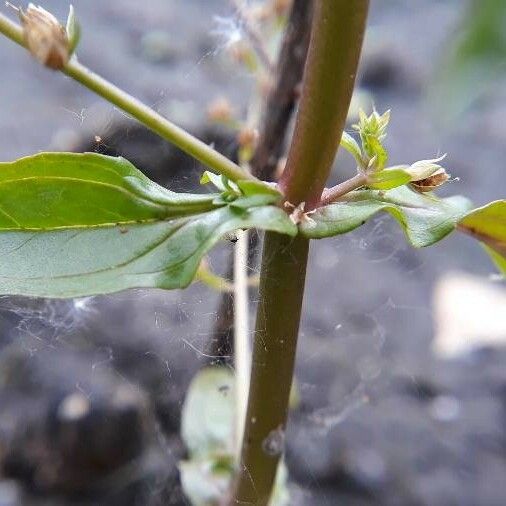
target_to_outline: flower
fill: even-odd
[[[41,7],[30,3],[26,11],[19,9],[19,15],[24,31],[24,38],[28,49],[33,56],[40,62],[51,69],[60,70],[68,63],[70,56],[70,45],[66,30],[52,14]]]
[[[427,192],[432,191],[438,187],[444,184],[450,177],[443,167],[441,167],[433,173],[429,177],[416,181],[411,181],[411,186],[415,189],[421,192]]]

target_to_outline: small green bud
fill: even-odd
[[[367,116],[365,112],[361,109],[359,109],[359,120],[358,124],[353,125],[353,128],[359,132],[360,136],[372,136],[376,138],[380,141],[386,137],[386,132],[390,119],[390,109],[381,115],[376,111],[375,109],[371,115]]]
[[[371,115],[367,116],[361,108],[359,111],[359,123],[352,126],[357,132],[358,130],[361,139],[363,151],[367,158],[364,169],[373,172],[383,170],[388,159],[388,153],[382,143],[386,136],[386,130],[390,120],[390,110],[380,115],[375,109]],[[374,158],[374,163],[370,163]]]
[[[72,3],[69,7],[69,13],[67,18],[66,27],[66,32],[69,45],[69,53],[70,57],[74,53],[80,39],[81,31],[79,23],[78,23]]]

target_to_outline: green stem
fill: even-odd
[[[280,186],[287,200],[296,206],[305,201],[305,210],[311,210],[318,204],[341,138],[346,119],[353,90],[363,38],[365,22],[368,10],[369,0],[316,0],[313,31],[305,72],[304,88],[294,133],[294,138],[289,154],[286,167],[280,182]]]
[[[282,453],[290,390],[292,382],[309,244],[305,238],[299,236],[294,239],[271,232],[266,233],[263,255],[249,397],[240,466],[231,504],[267,505],[270,498],[280,457]],[[315,0],[312,34],[301,101],[293,140],[290,148],[287,167],[281,181],[281,186],[288,201],[296,205],[305,201],[309,210],[319,203],[340,140],[351,98],[365,27],[369,0]]]
[[[251,180],[257,180],[253,175],[184,130],[166,119],[152,109],[84,66],[74,56],[61,71],[102,97],[136,119],[141,123],[206,166],[234,181],[246,179]],[[0,13],[0,32],[21,46],[26,47],[22,28],[11,21],[5,16]]]
[[[252,362],[252,372],[241,461],[235,501],[231,504],[264,505],[268,504],[283,446],[290,391],[292,383],[296,346],[300,319],[309,244],[308,240],[298,235],[295,239],[284,235],[268,232],[265,236],[262,268]]]

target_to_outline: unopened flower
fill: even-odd
[[[434,190],[438,187],[442,185],[447,182],[450,177],[443,167],[441,167],[430,176],[424,179],[416,181],[411,182],[411,186],[417,190],[421,192],[429,192]]]
[[[255,146],[258,139],[258,130],[247,126],[245,126],[238,132],[237,136],[237,140],[240,147],[245,148],[253,149]]]
[[[411,176],[411,186],[421,192],[427,192],[432,191],[446,182],[450,177],[444,168],[438,163],[444,159],[446,155],[436,159],[418,161],[404,170]]]
[[[208,107],[207,112],[209,119],[216,122],[225,123],[232,121],[233,117],[233,110],[231,104],[226,98],[222,97],[213,101]]]
[[[19,9],[19,15],[23,28],[23,33],[26,45],[31,54],[40,62],[51,69],[60,70],[68,63],[70,56],[70,45],[66,30],[53,15],[41,7],[30,3],[26,11]]]
[[[438,171],[442,169],[441,165],[438,163],[443,160],[446,156],[446,154],[436,159],[422,160],[414,163],[405,169],[405,170],[411,177],[412,182],[423,180],[430,177]]]
[[[235,62],[246,67],[250,71],[254,73],[258,67],[257,58],[254,51],[251,48],[244,40],[239,40],[234,43],[229,45],[229,50],[232,57]]]

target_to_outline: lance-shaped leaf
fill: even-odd
[[[469,213],[458,223],[458,229],[478,239],[484,244],[487,251],[491,256],[494,262],[502,273],[506,275],[506,200],[498,200],[490,203]]]
[[[0,165],[0,294],[14,294],[53,297],[73,297],[113,292],[136,287],[178,288],[187,286],[193,278],[202,257],[225,234],[241,228],[259,228],[295,235],[297,229],[282,210],[274,206],[235,206],[224,204],[216,205],[218,194],[197,195],[179,194],[167,190],[152,182],[125,160],[92,154],[43,154]]]
[[[469,209],[470,205],[469,201],[461,197],[453,197],[445,199],[436,199],[435,197],[419,194],[406,187],[401,187],[386,191],[363,190],[352,192],[338,202],[318,209],[312,213],[299,225],[302,233],[306,237],[315,239],[338,235],[348,232],[360,226],[377,213],[384,210],[389,213],[397,220],[404,230],[409,241],[414,247],[422,247],[430,245],[442,239],[454,229],[457,223]]]
[[[180,194],[169,191],[151,181],[126,160],[92,153],[81,154],[67,153],[44,153],[7,163],[0,163],[0,230],[52,230],[60,228],[98,226],[144,222],[197,213],[215,208],[212,202],[216,195]]]

